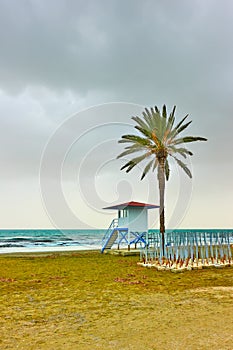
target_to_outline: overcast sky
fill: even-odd
[[[1,173],[0,192],[1,228],[44,228],[48,227],[105,228],[114,216],[114,212],[107,212],[101,209],[116,202],[134,200],[159,203],[156,175],[152,174],[140,183],[140,167],[129,175],[119,170],[124,162],[115,158],[123,149],[117,142],[121,135],[133,129],[132,115],[140,115],[144,107],[167,104],[168,110],[177,105],[176,116],[178,120],[188,113],[192,122],[188,134],[207,137],[209,142],[189,145],[194,154],[190,164],[193,174],[192,182],[172,164],[171,180],[166,184],[166,225],[172,228],[233,228],[232,154],[233,106],[232,98],[233,92],[233,2],[229,0],[152,0],[84,0],[0,0],[0,134],[0,151]],[[158,227],[158,213],[154,210],[150,212],[150,227]]]

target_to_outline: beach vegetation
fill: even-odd
[[[176,163],[186,173],[189,178],[193,178],[191,172],[184,159],[194,154],[183,145],[197,141],[207,141],[207,138],[196,136],[181,136],[181,133],[186,130],[192,121],[187,121],[188,115],[187,115],[175,125],[175,113],[176,107],[175,105],[169,115],[165,104],[160,112],[157,106],[149,109],[147,107],[142,113],[142,117],[135,116],[131,119],[136,123],[135,127],[137,134],[127,134],[122,136],[118,143],[128,144],[118,158],[124,158],[136,153],[139,153],[125,163],[121,168],[121,170],[125,169],[128,174],[131,170],[141,162],[147,162],[141,176],[141,181],[147,175],[149,171],[153,171],[157,170],[157,175],[159,187],[160,222],[160,230],[163,254],[164,255],[165,214],[164,210],[165,186],[165,179],[168,180],[170,173],[169,159],[172,158]]]

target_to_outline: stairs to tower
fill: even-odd
[[[105,244],[103,248],[102,247],[102,252],[106,249],[111,249],[113,245],[118,237],[118,233],[117,229],[113,229],[108,239],[107,239]]]
[[[118,237],[118,219],[113,219],[108,229],[105,234],[104,239],[103,237],[102,244],[101,253],[103,253],[105,249],[111,249],[111,248],[117,239]]]

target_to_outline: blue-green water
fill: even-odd
[[[75,250],[86,250],[101,249],[101,243],[106,230],[98,230],[100,229],[92,230],[48,230],[44,229],[40,230],[0,230],[0,253],[20,252],[29,251],[40,251]],[[231,243],[233,243],[233,229],[225,230],[207,229],[188,230],[183,229],[181,230],[176,230],[173,232],[216,232],[223,233],[227,231],[230,232]],[[150,230],[150,232],[155,231],[159,230]]]
[[[0,253],[16,252],[31,251],[42,251],[65,250],[87,250],[100,249],[102,239],[106,230],[51,230],[45,229],[39,230],[33,229],[35,230],[0,230]]]

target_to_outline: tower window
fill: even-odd
[[[128,217],[128,209],[124,208],[126,209],[119,210],[118,213],[118,217],[120,218],[124,218]]]

